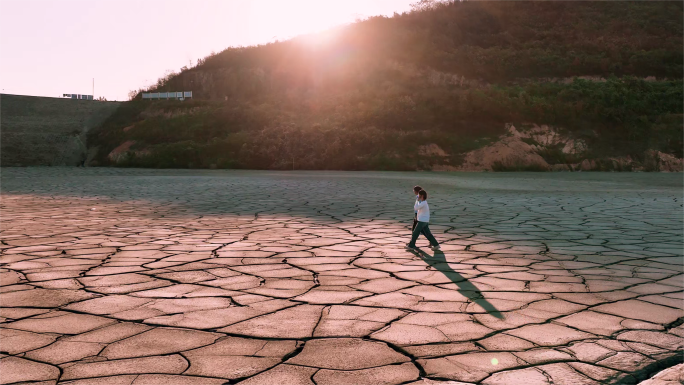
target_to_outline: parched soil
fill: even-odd
[[[88,168],[2,169],[2,229],[0,233],[0,359],[2,382],[169,384],[333,384],[492,384],[633,384],[681,361],[684,339],[681,174],[582,173],[551,174],[195,171]],[[422,237],[415,252],[403,250],[409,236],[413,199],[411,188],[418,183],[430,193],[431,227],[443,250],[431,251]]]

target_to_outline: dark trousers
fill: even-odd
[[[411,247],[415,247],[416,240],[421,233],[426,237],[429,242],[431,246],[435,246],[439,244],[432,234],[430,230],[427,222],[422,222],[418,221],[412,233],[412,238],[408,246]]]
[[[417,219],[417,215],[418,214],[414,213],[413,223],[412,227],[412,231],[414,230],[418,222]]]

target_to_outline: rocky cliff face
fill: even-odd
[[[592,158],[589,154],[587,144],[581,140],[574,139],[561,130],[544,125],[529,125],[525,128],[518,129],[510,123],[506,128],[506,133],[494,143],[464,154],[463,163],[457,167],[440,165],[433,167],[435,171],[447,170],[452,171],[645,171],[678,172],[684,171],[684,160],[669,154],[654,150],[647,150],[639,160],[628,156],[624,157]]]
[[[119,106],[120,102],[106,102],[12,95],[2,94],[0,98],[0,166],[76,166],[82,164],[87,157],[86,134],[90,129],[102,124]]]
[[[676,157],[672,155],[663,153],[659,151],[651,150],[645,154],[645,160],[643,166],[646,170],[666,172],[680,172],[684,171],[684,160]]]

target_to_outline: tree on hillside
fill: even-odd
[[[410,4],[412,11],[419,12],[435,9],[442,4],[446,4],[450,2],[449,0],[419,0],[418,2]]]

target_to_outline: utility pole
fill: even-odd
[[[93,77],[92,84],[92,96],[93,100],[95,100],[94,95],[94,79]]]

